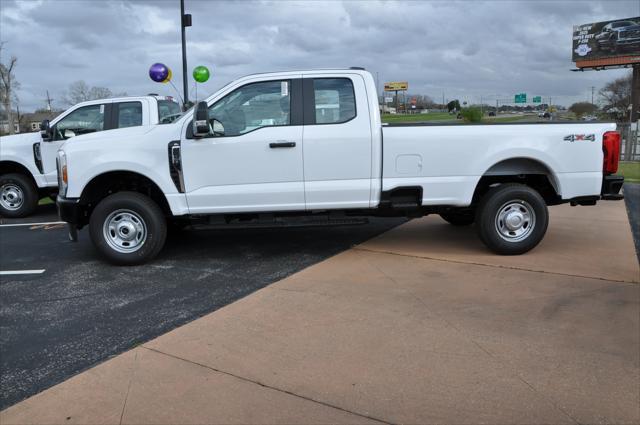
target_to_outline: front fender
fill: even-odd
[[[119,161],[107,162],[101,160],[99,164],[94,164],[93,166],[83,167],[85,171],[75,174],[73,164],[67,159],[69,182],[67,193],[67,198],[79,198],[87,185],[95,178],[103,174],[121,171],[139,174],[149,179],[153,182],[167,195],[177,193],[175,186],[168,173],[168,164],[166,164],[167,170],[166,176],[161,172],[162,168],[158,167],[155,168],[147,165],[142,165],[138,162]]]
[[[33,155],[33,145],[31,145],[28,152],[23,149],[19,150],[7,149],[1,148],[0,163],[9,162],[16,163],[25,168],[36,183],[39,188],[47,187],[47,183],[44,175],[40,173],[34,162]]]

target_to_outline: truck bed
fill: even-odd
[[[422,188],[423,205],[449,205],[466,206],[470,204],[476,184],[482,176],[509,165],[503,162],[511,158],[520,158],[525,162],[538,165],[534,172],[547,169],[563,200],[599,193],[602,180],[602,139],[604,132],[615,130],[615,123],[574,123],[511,123],[500,123],[479,125],[434,123],[415,123],[383,125],[383,142],[382,191],[389,191],[396,187],[418,186]],[[570,141],[572,135],[594,136],[586,140]]]

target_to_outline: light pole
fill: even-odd
[[[184,14],[184,0],[180,0],[181,16],[181,30],[182,52],[182,59],[183,81],[183,94],[184,92],[183,101],[183,108],[185,111],[188,107],[189,100],[188,97],[188,83],[187,70],[186,47],[186,36],[185,31],[186,27],[192,26],[192,18],[191,14]]]
[[[640,65],[634,65],[633,69],[632,86],[632,105],[631,118],[634,122],[640,120]]]

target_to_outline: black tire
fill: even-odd
[[[13,173],[0,176],[0,215],[11,218],[16,218],[25,217],[33,213],[38,203],[39,198],[37,188],[29,177],[22,174]]]
[[[98,204],[93,211],[90,218],[89,228],[91,240],[98,251],[110,262],[117,265],[133,265],[142,264],[151,260],[159,253],[164,245],[167,234],[167,224],[161,209],[153,200],[146,196],[135,192],[118,192],[107,197]],[[116,228],[107,230],[111,237],[107,236],[104,229],[106,220],[113,223]],[[137,235],[130,240],[120,238],[121,244],[115,239],[123,233],[128,238]],[[128,242],[129,246],[125,246]]]
[[[508,183],[492,188],[482,198],[476,212],[476,225],[479,237],[486,246],[496,253],[503,255],[517,255],[522,254],[534,248],[542,239],[546,232],[548,224],[548,210],[544,200],[537,191],[525,185]],[[511,214],[515,222],[509,223],[506,219]],[[520,226],[517,230],[510,227]]]
[[[473,224],[475,220],[475,216],[472,211],[468,211],[460,212],[453,211],[449,212],[440,214],[441,218],[447,222],[455,226],[467,226]]]

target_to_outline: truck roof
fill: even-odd
[[[74,106],[81,106],[97,104],[107,101],[110,102],[116,102],[131,101],[145,99],[163,100],[172,101],[176,101],[174,97],[168,96],[162,96],[154,94],[148,94],[150,95],[134,96],[128,96],[109,98],[105,98],[86,101],[73,105]]]
[[[359,73],[370,73],[361,67],[351,67],[349,68],[323,68],[307,69],[289,70],[275,71],[256,73],[248,74],[241,77],[233,81],[249,77],[258,76],[280,75],[285,74],[301,74],[330,73],[340,72]]]

